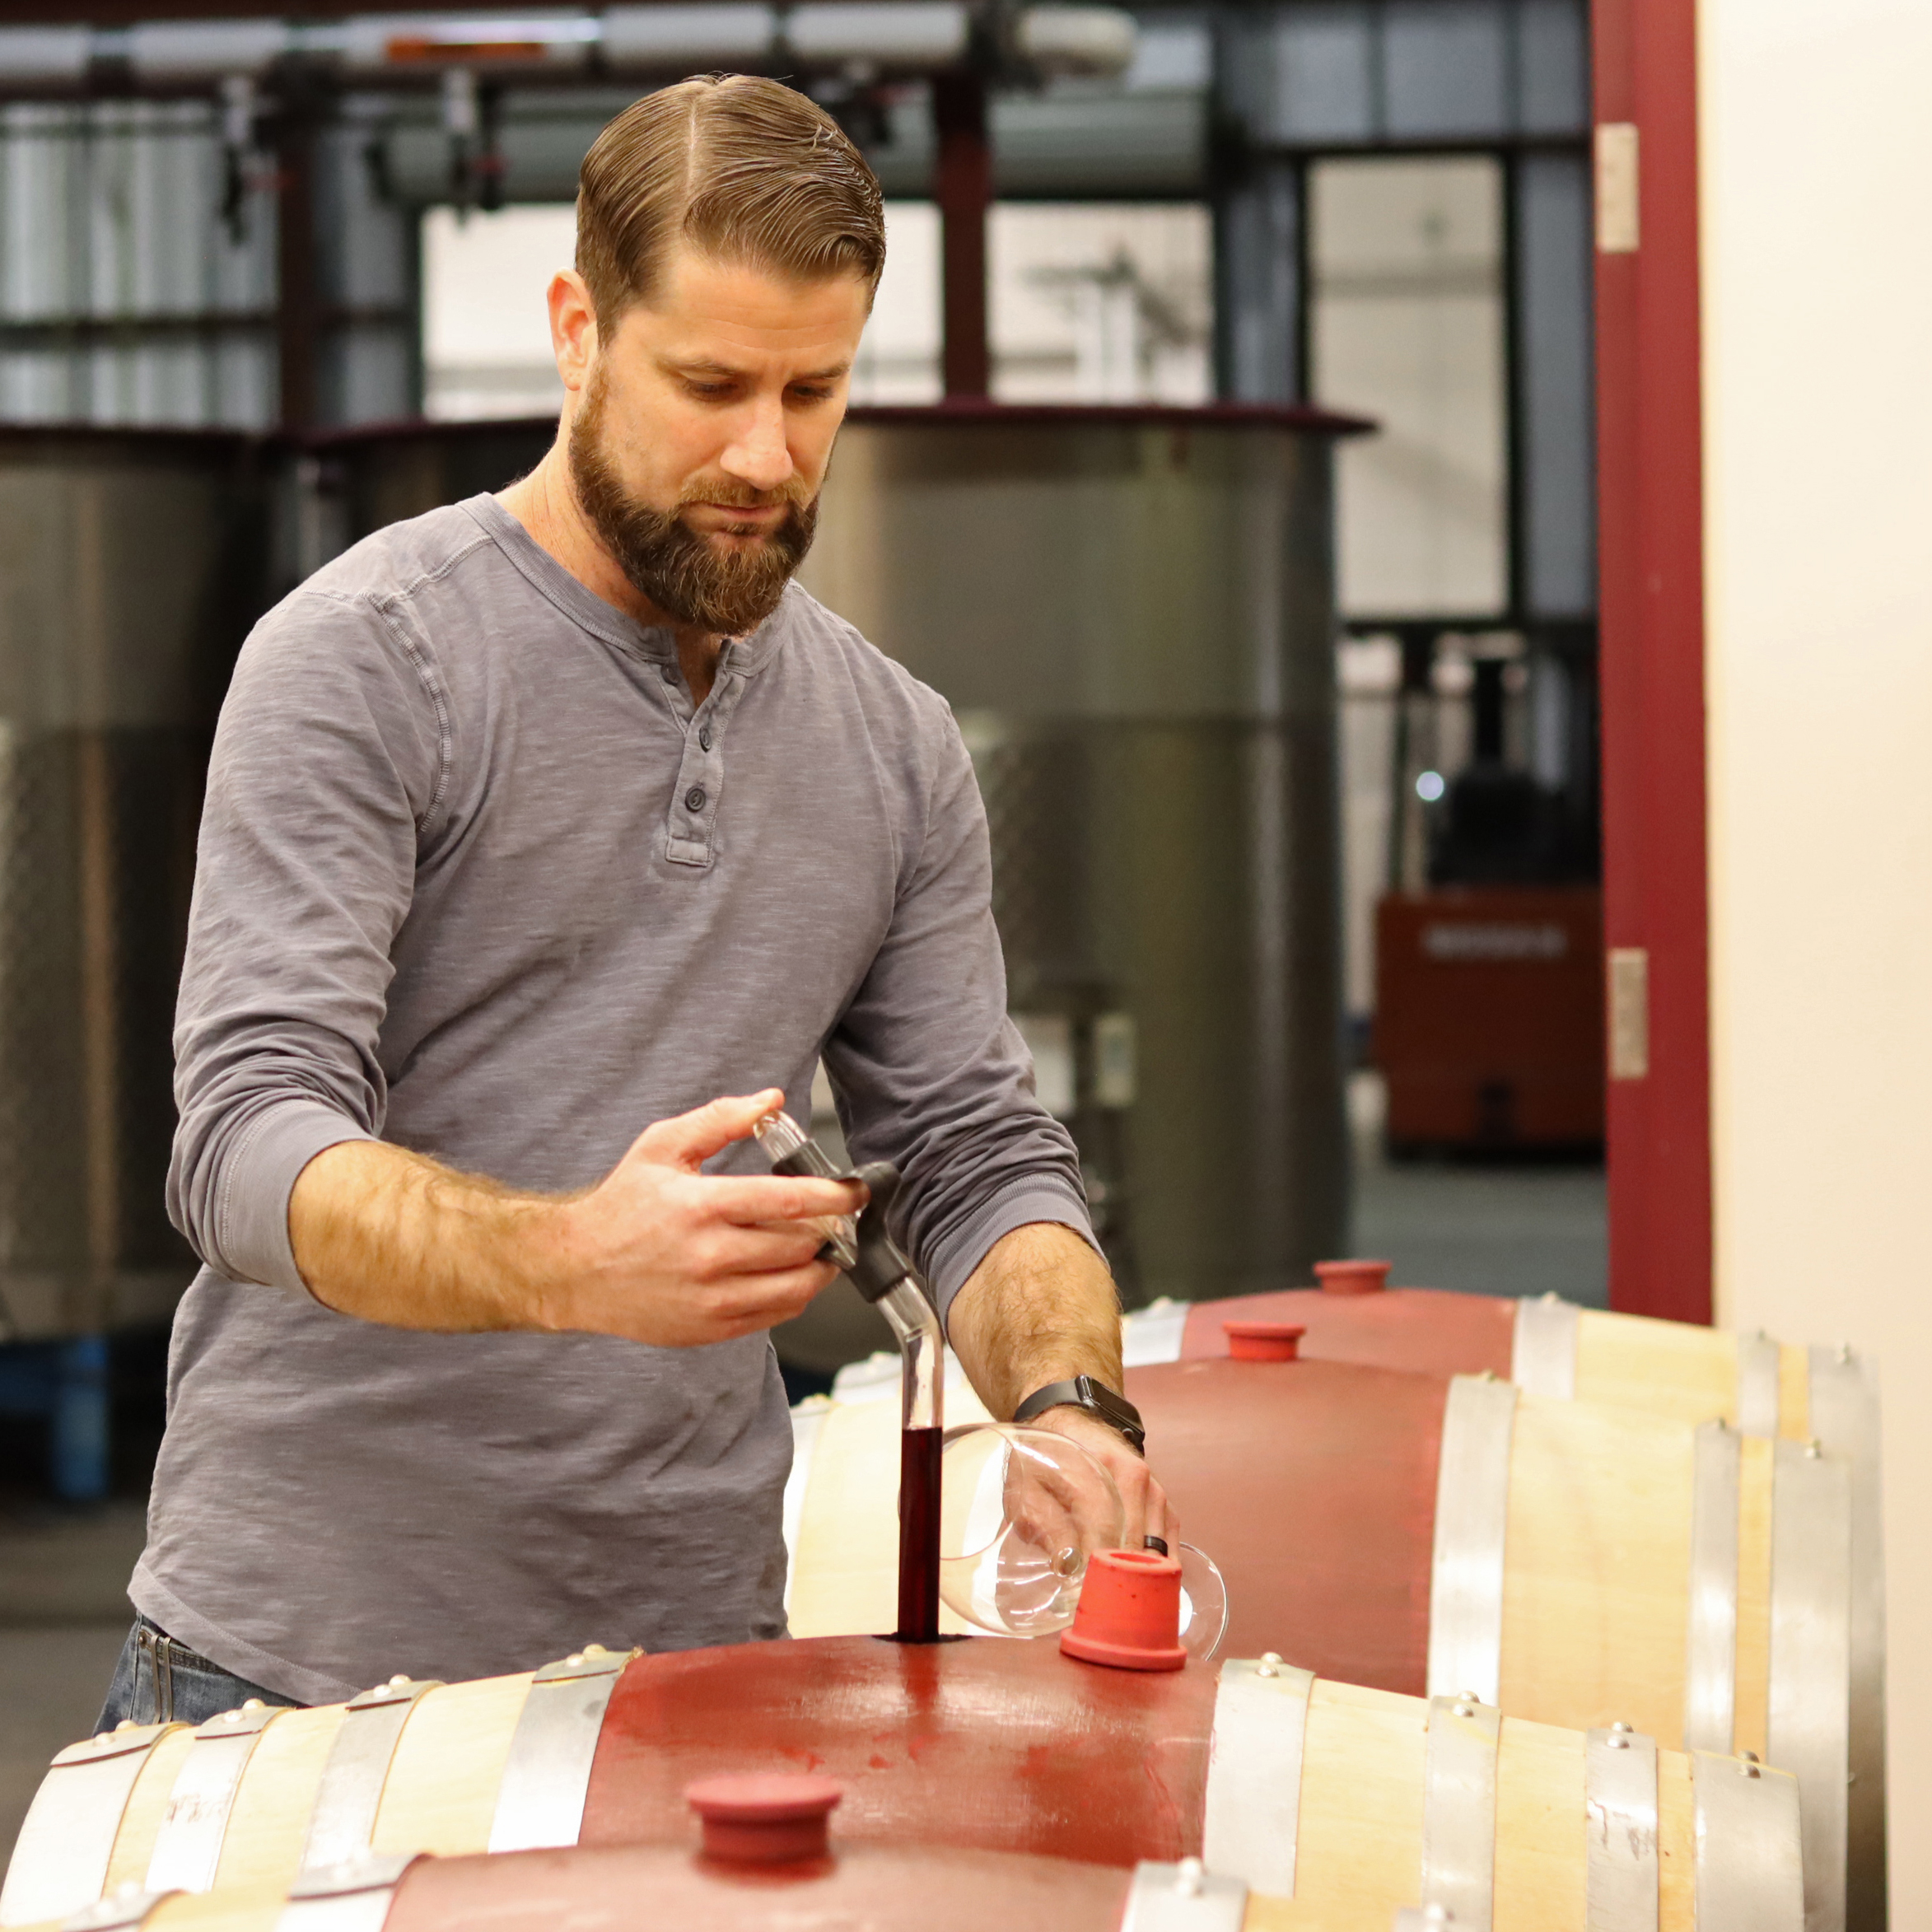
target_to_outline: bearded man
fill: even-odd
[[[1080,1376],[1119,1388],[1118,1305],[1089,1226],[1073,1146],[1034,1098],[1028,1057],[1006,1015],[984,819],[969,760],[947,707],[790,581],[805,550],[885,246],[877,183],[835,123],[775,82],[692,80],[641,100],[608,127],[583,164],[576,265],[548,294],[564,402],[555,446],[521,482],[377,533],[315,576],[261,622],[242,652],[214,747],[176,1036],[180,1115],[170,1206],[205,1263],[178,1314],[147,1545],[129,1590],[138,1614],[103,1720],[205,1719],[253,1695],[295,1703],[340,1700],[395,1673],[455,1680],[525,1668],[591,1639],[661,1650],[784,1634],[782,1500],[792,1437],[768,1331],[828,1285],[814,1219],[858,1206],[856,1186],[768,1174],[746,1137],[782,1102],[800,1109],[822,1057],[856,1156],[899,1165],[894,1226],[929,1280],[964,1365],[996,1415],[1032,1406],[1113,1470],[1134,1539],[1169,1529],[1163,1495]]]

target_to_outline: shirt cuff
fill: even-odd
[[[1017,1229],[1029,1225],[1051,1224],[1066,1227],[1088,1243],[1105,1264],[1105,1257],[1093,1232],[1085,1203],[1070,1189],[1035,1181],[1015,1192],[999,1196],[964,1224],[937,1242],[927,1258],[926,1273],[943,1327],[948,1319],[951,1302],[998,1241]]]
[[[235,1280],[309,1293],[295,1261],[288,1224],[289,1202],[296,1181],[311,1159],[333,1145],[376,1139],[344,1114],[320,1102],[303,1099],[281,1102],[260,1116],[245,1141],[237,1148],[223,1175],[218,1234],[221,1272]]]

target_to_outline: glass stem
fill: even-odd
[[[936,1312],[914,1282],[908,1277],[889,1290],[878,1304],[893,1330],[902,1353],[902,1428],[938,1429],[943,1426],[943,1338]]]

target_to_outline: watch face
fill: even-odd
[[[1089,1382],[1085,1389],[1092,1406],[1102,1417],[1111,1424],[1139,1430],[1142,1424],[1138,1410],[1123,1398],[1102,1384]]]

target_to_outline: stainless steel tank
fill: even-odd
[[[1220,1295],[1308,1281],[1312,1261],[1344,1245],[1348,1183],[1342,1047],[1331,447],[1352,424],[1306,409],[995,408],[856,411],[842,434],[804,581],[824,601],[951,701],[972,749],[992,831],[996,914],[1006,954],[1011,1007],[1034,1044],[1043,1090],[1076,1131],[1110,1253],[1130,1296]]]
[[[1015,1011],[1035,1048],[1043,1092],[1076,1132],[1110,1253],[1129,1296],[1220,1295],[1309,1281],[1311,1261],[1343,1247],[1348,1200],[1342,1045],[1331,450],[1355,424],[1309,409],[995,407],[854,410],[842,435],[804,582],[952,702],[972,748],[992,829],[996,903]],[[548,446],[550,425],[482,423],[338,434],[312,447],[300,522],[346,540],[385,522],[509,480]],[[819,1371],[884,1340],[882,1327],[831,1296],[778,1342],[789,1359]]]
[[[0,1318],[19,1336],[59,1335],[166,1317],[193,1269],[192,1255],[166,1221],[162,1192],[172,1125],[170,1033],[208,737],[235,647],[262,599],[263,518],[254,455],[243,439],[220,435],[0,428]]]

